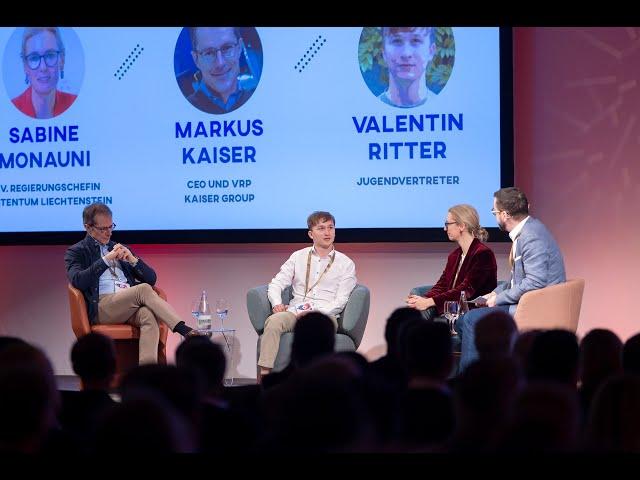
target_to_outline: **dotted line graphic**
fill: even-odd
[[[122,63],[118,69],[113,75],[120,81],[128,71],[133,65],[140,55],[145,49],[138,44],[136,46]]]
[[[313,58],[318,52],[322,46],[326,43],[326,39],[320,34],[313,43],[307,50],[293,68],[300,73],[305,69]]]

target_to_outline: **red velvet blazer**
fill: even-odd
[[[478,239],[474,239],[470,246],[459,272],[455,287],[452,285],[463,250],[459,247],[449,254],[446,266],[439,280],[425,296],[434,300],[439,314],[443,314],[445,301],[454,301],[459,300],[461,291],[465,290],[467,299],[473,299],[480,295],[484,295],[494,290],[497,285],[497,266],[495,256],[492,250]]]
[[[15,106],[23,113],[31,117],[36,118],[36,113],[32,101],[32,88],[30,85],[22,94],[12,100]],[[58,90],[56,89],[53,112],[53,117],[56,117],[68,109],[78,96]]]

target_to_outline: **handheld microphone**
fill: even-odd
[[[487,304],[487,299],[482,296],[480,296],[475,299],[466,301],[466,303],[469,303],[474,304],[477,306],[483,306]]]

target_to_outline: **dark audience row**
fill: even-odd
[[[386,324],[387,355],[371,363],[356,352],[334,352],[335,333],[331,319],[316,311],[303,316],[295,325],[291,364],[285,370],[265,375],[257,385],[224,387],[226,359],[221,347],[206,337],[187,337],[176,350],[176,365],[142,365],[124,375],[115,391],[111,389],[116,369],[114,346],[111,339],[94,332],[79,339],[71,350],[72,368],[81,380],[81,391],[58,391],[49,358],[39,349],[15,337],[0,337],[0,452],[201,452],[211,454],[248,453],[371,452],[640,452],[640,333],[623,343],[612,331],[593,329],[579,342],[572,332],[558,330],[517,332],[513,319],[506,312],[496,312],[477,323],[475,340],[480,358],[459,373],[451,335],[447,324],[425,320],[416,309],[400,308],[393,312]]]

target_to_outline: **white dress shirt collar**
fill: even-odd
[[[513,242],[518,237],[521,232],[523,227],[526,222],[530,217],[531,216],[528,216],[515,226],[516,227],[509,232],[509,236]]]
[[[311,250],[312,254],[317,256],[321,258],[316,249],[315,243],[311,248]],[[332,244],[331,249],[328,253],[327,256],[330,256],[335,253],[335,245],[333,245]]]

